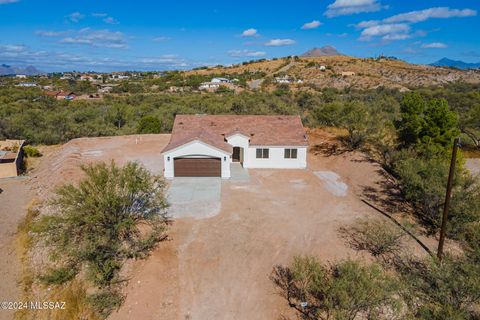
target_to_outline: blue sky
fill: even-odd
[[[332,45],[345,54],[361,57],[383,55],[392,55],[414,63],[430,63],[444,57],[472,62],[480,62],[480,2],[476,0],[447,1],[443,0],[402,1],[394,0],[236,1],[138,1],[88,0],[74,1],[0,0],[0,63],[18,66],[33,65],[45,71],[91,70],[100,71],[131,70],[156,70],[190,68],[203,65],[230,64],[252,59],[279,57],[300,54],[313,47]]]

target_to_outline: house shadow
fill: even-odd
[[[321,155],[329,157],[332,156],[337,156],[351,151],[350,149],[340,145],[341,144],[333,143],[328,143],[324,143],[316,144],[310,147],[310,152],[311,152],[315,155]]]

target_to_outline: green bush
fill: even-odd
[[[160,133],[162,130],[162,125],[161,121],[157,118],[153,116],[145,116],[140,119],[137,130],[137,133],[143,134],[156,133]]]
[[[400,186],[405,199],[413,205],[417,216],[431,234],[435,233],[439,228],[441,221],[441,214],[445,197],[446,189],[446,182],[448,177],[449,167],[449,160],[444,158],[435,157],[429,158],[424,158],[416,155],[403,159],[399,159],[394,166],[399,178]],[[452,198],[448,222],[448,236],[455,238],[460,238],[463,232],[470,223],[480,222],[480,184],[478,180],[472,178],[463,171],[461,162],[459,161],[455,175],[452,194]]]
[[[321,264],[315,257],[295,257],[291,266],[275,266],[270,278],[278,288],[281,295],[286,298],[290,306],[295,308],[301,315],[303,319],[354,319],[360,317],[371,319],[377,319],[386,314],[398,313],[400,305],[397,300],[397,296],[400,286],[396,279],[387,274],[377,265],[362,266],[357,262],[350,260],[330,265]]]
[[[166,209],[168,205],[164,195],[165,183],[162,178],[152,176],[150,172],[136,163],[128,163],[123,167],[118,167],[112,162],[109,166],[104,163],[90,165],[81,167],[86,177],[77,185],[68,184],[60,187],[56,192],[56,196],[51,204],[56,213],[43,216],[32,225],[32,232],[42,244],[47,246],[54,265],[66,265],[70,267],[55,269],[39,278],[44,282],[57,284],[65,282],[74,278],[80,270],[85,271],[88,280],[97,287],[113,292],[119,280],[119,272],[125,260],[131,258],[145,257],[159,241],[164,240],[167,222]],[[112,299],[110,295],[98,297],[100,301]]]
[[[115,290],[104,290],[99,292],[92,294],[87,297],[87,303],[90,304],[97,313],[104,318],[107,318],[109,314],[113,311],[118,309],[122,304],[125,298],[121,293]]]
[[[32,146],[28,145],[23,147],[24,153],[26,157],[41,157],[42,155],[40,151],[36,148]]]
[[[39,280],[43,283],[48,284],[62,284],[71,280],[75,277],[78,271],[70,266],[66,267],[63,267],[49,270],[48,272],[44,274],[39,276]]]
[[[358,219],[355,223],[348,227],[339,229],[346,239],[349,245],[356,250],[363,250],[367,251],[375,257],[396,254],[404,247],[402,241],[406,234],[403,230],[389,222],[384,220],[367,218],[365,219]]]

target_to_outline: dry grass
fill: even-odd
[[[46,288],[38,286],[35,281],[36,275],[32,265],[32,260],[31,255],[34,248],[34,239],[30,231],[33,223],[40,213],[39,209],[41,202],[37,199],[33,199],[26,208],[26,215],[18,225],[16,243],[16,248],[21,266],[20,275],[21,301],[42,301],[65,302],[65,309],[41,310],[18,310],[15,314],[15,319],[20,320],[49,320],[78,319],[90,319],[94,320],[99,319],[92,310],[87,301],[87,286],[78,279],[61,286],[54,286]]]

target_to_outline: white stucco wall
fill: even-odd
[[[307,164],[306,161],[307,149],[306,147],[284,146],[259,146],[258,148],[269,148],[269,159],[256,159],[256,146],[251,146],[245,151],[245,155],[244,168],[276,168],[299,169],[306,168]],[[297,159],[284,159],[284,152],[285,148],[293,149],[297,149]]]
[[[173,159],[177,157],[196,157],[203,156],[221,158],[221,166],[222,178],[230,178],[230,167],[231,159],[230,155],[224,151],[215,148],[197,140],[191,142],[169,151],[163,154],[164,160],[164,178],[174,178],[174,163]],[[225,162],[224,157],[227,157]],[[167,158],[170,157],[170,160]]]
[[[243,151],[241,151],[241,162],[245,162],[247,157],[246,152],[249,146],[249,138],[239,134],[235,134],[226,138],[227,142],[228,143],[234,147],[239,147],[243,148]]]

